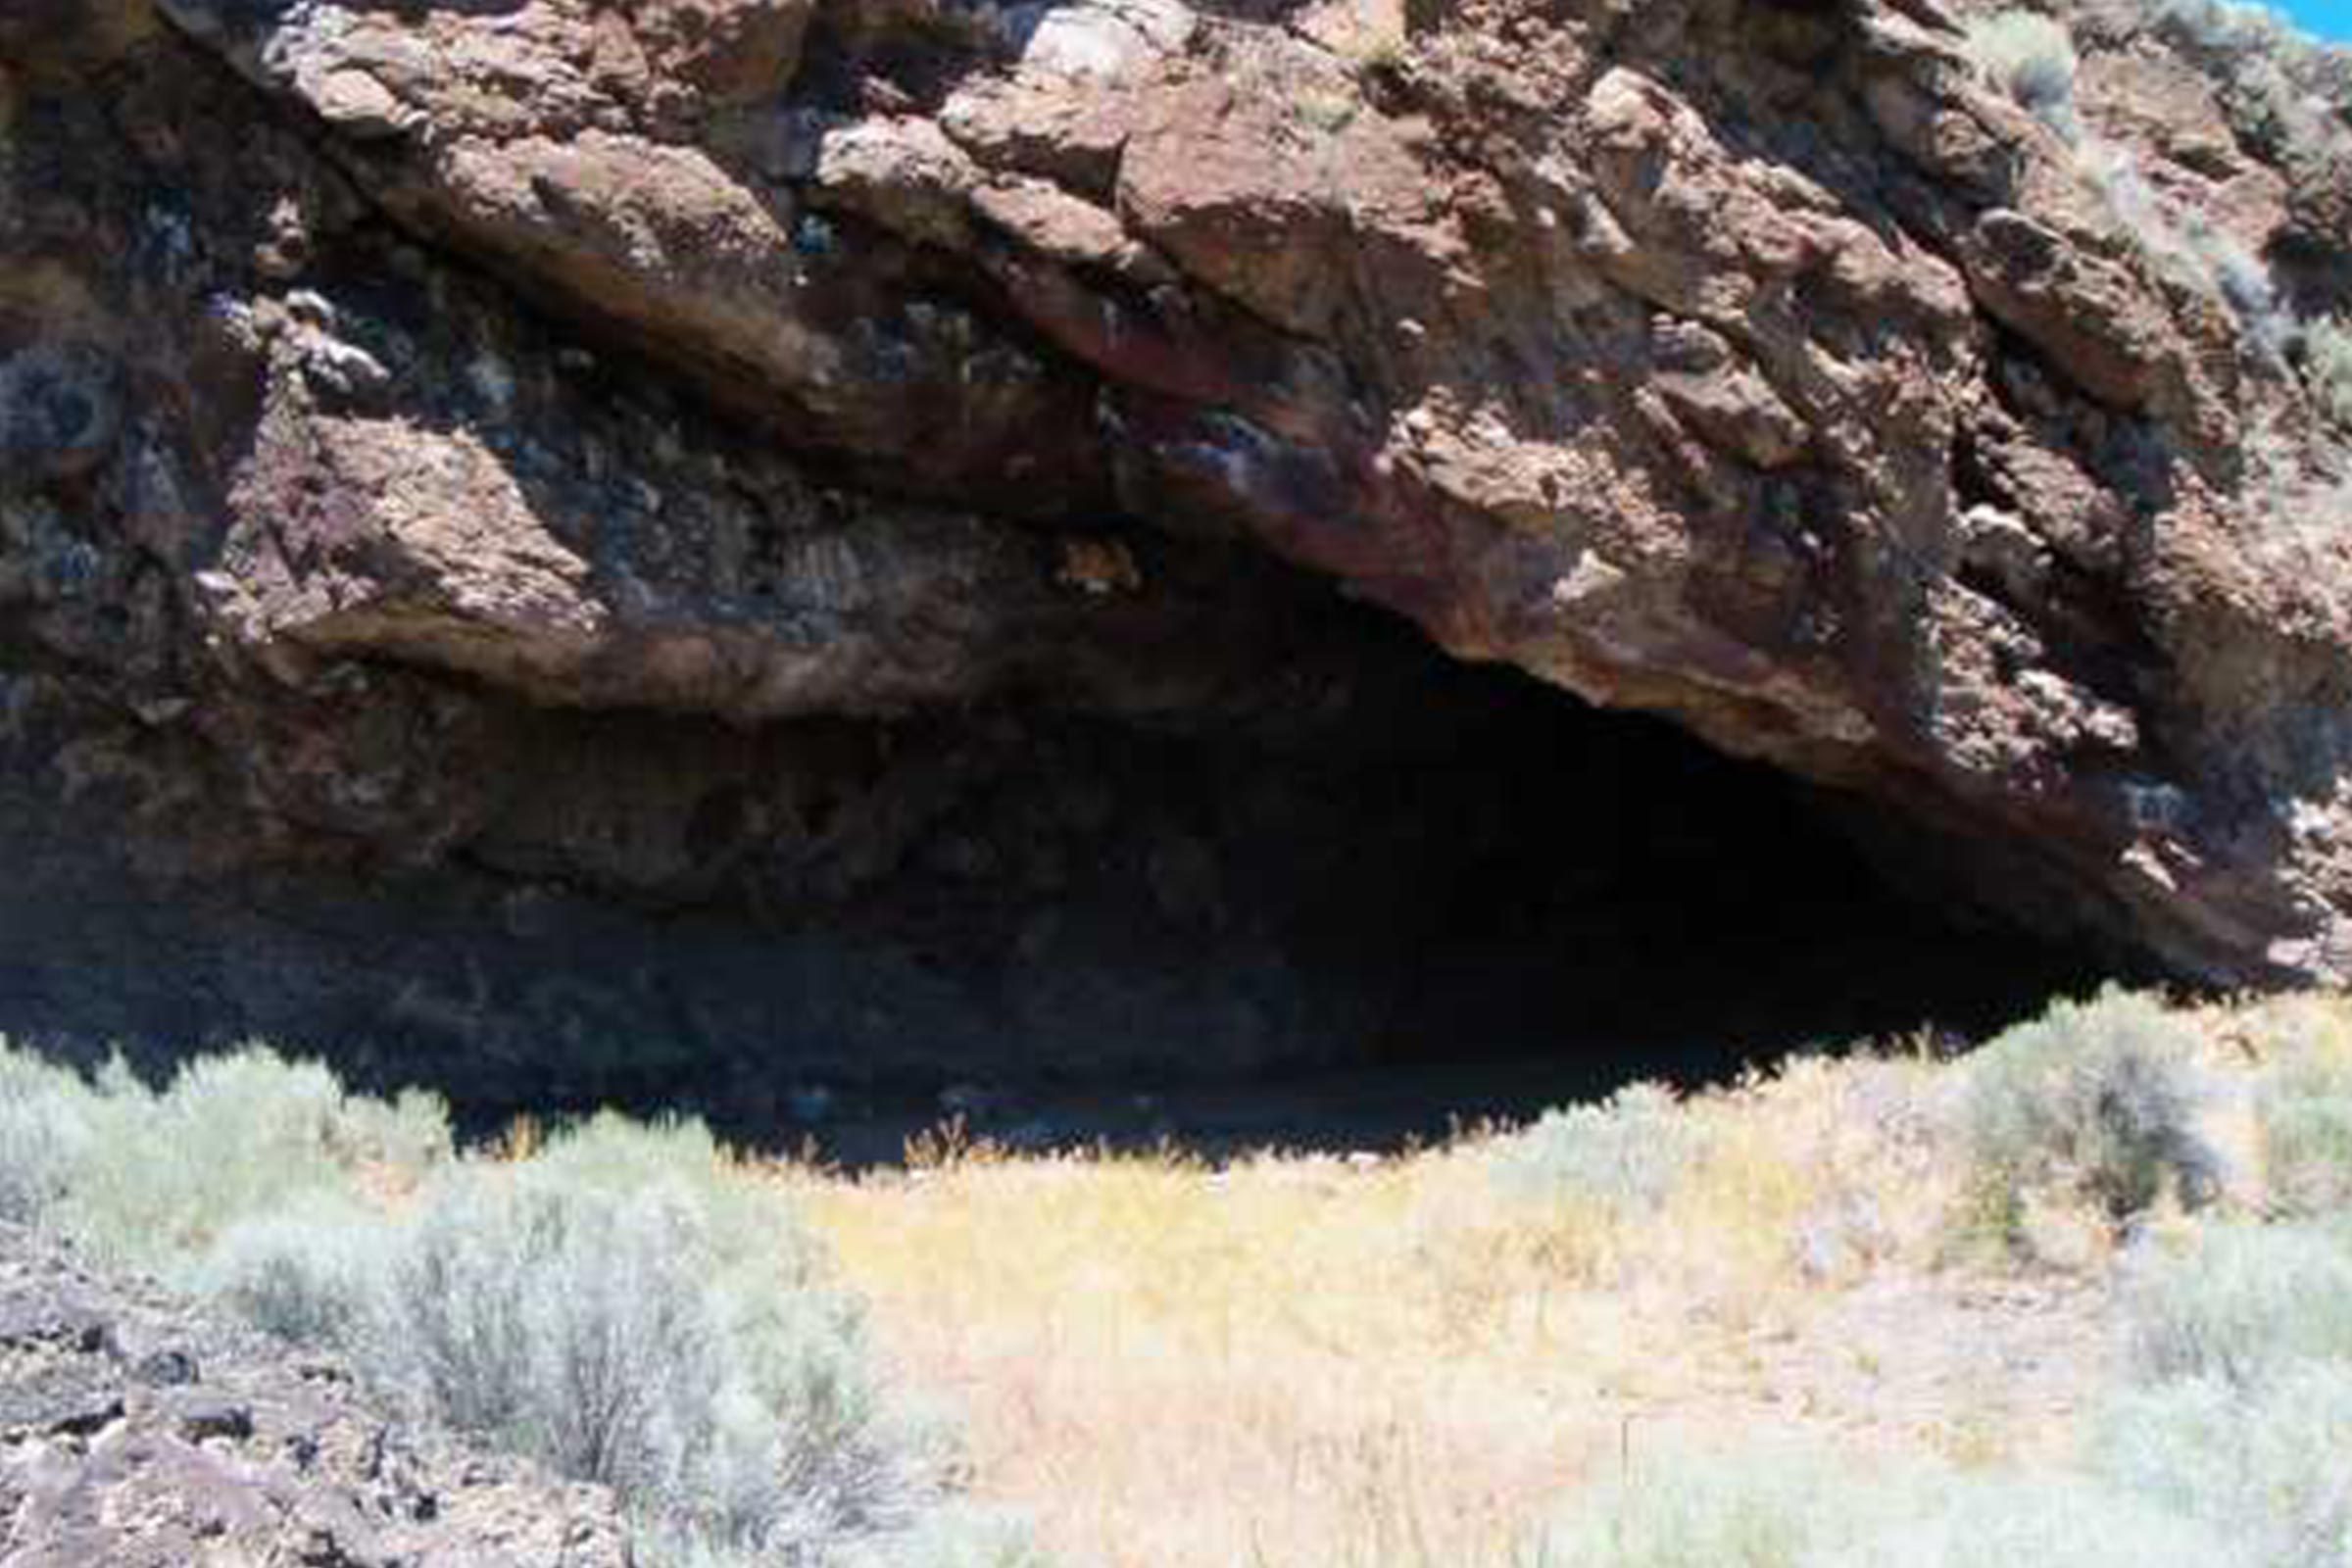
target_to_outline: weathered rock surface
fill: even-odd
[[[2306,93],[2293,125],[2256,136],[2211,63],[2118,0],[2075,12],[2085,142],[2036,121],[1967,65],[1964,7],[1934,0],[1184,4],[1179,0],[107,0],[12,6],[0,33],[0,710],[23,801],[68,797],[138,874],[184,879],[473,876],[466,897],[518,927],[575,895],[675,911],[719,901],[838,931],[840,901],[924,853],[998,875],[1016,811],[960,848],[933,833],[973,786],[1066,722],[1276,737],[1296,754],[1362,677],[1354,625],[1275,559],[1399,614],[1454,658],[1510,664],[1590,703],[1646,711],[1908,823],[1909,852],[1996,907],[2100,932],[2184,976],[2252,983],[2352,975],[2352,464],[2263,302],[2234,287],[2213,235],[2267,263],[2291,314],[2352,308],[2352,110]],[[1155,827],[1136,849],[1163,914],[1211,922],[1217,856]],[[1001,963],[1042,972],[1058,938],[1031,931]],[[1029,805],[1060,834],[1090,808]]]
[[[53,1245],[18,1228],[0,1226],[0,1562],[16,1568],[180,1568],[197,1563],[330,1564],[361,1568],[624,1568],[633,1558],[610,1496],[600,1489],[550,1482],[514,1460],[472,1451],[387,1419],[362,1396],[339,1364],[288,1353],[149,1289],[90,1274]]]

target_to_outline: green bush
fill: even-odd
[[[2110,1397],[2094,1428],[2090,1464],[2109,1483],[2199,1522],[2235,1543],[2242,1561],[2263,1568],[2352,1568],[2352,1233],[2340,1219],[2332,1224],[2213,1226],[2185,1252],[2142,1262],[2128,1283],[2124,1304],[2130,1336],[2125,1385]]]
[[[2029,11],[2011,10],[1975,22],[1968,33],[1969,55],[1985,74],[2022,106],[2072,143],[2083,134],[2074,102],[2078,58],[2066,26],[2054,19]]]
[[[1800,1447],[1761,1446],[1722,1454],[1676,1453],[1643,1462],[1635,1473],[1587,1493],[1544,1532],[1531,1559],[1569,1568],[1789,1568],[1894,1527],[1912,1500],[1893,1486],[1855,1487],[1848,1471],[1825,1453]]]
[[[1037,1545],[1025,1523],[999,1512],[963,1504],[934,1509],[921,1523],[903,1533],[854,1546],[838,1558],[838,1568],[1050,1568],[1050,1560]]]
[[[2343,143],[2342,118],[2352,105],[2352,53],[2320,44],[2268,6],[2222,0],[2145,0],[2146,12],[2155,31],[2213,80],[2223,112],[2238,136],[2272,163],[2291,167],[2325,158],[2330,145]]]
[[[829,1283],[821,1250],[780,1187],[741,1171],[698,1122],[648,1127],[608,1115],[559,1135],[529,1160],[457,1157],[439,1102],[414,1096],[392,1104],[346,1096],[330,1072],[257,1050],[192,1063],[159,1093],[115,1066],[93,1081],[0,1047],[0,1215],[61,1230],[108,1258],[145,1268],[208,1294],[256,1326],[293,1343],[333,1348],[417,1415],[533,1457],[565,1477],[611,1484],[638,1526],[640,1559],[658,1568],[726,1568],[858,1560],[963,1568],[1027,1568],[1038,1559],[1013,1525],[946,1503],[956,1461],[941,1431],[882,1397],[857,1303]],[[368,1182],[386,1180],[404,1196],[389,1205],[367,1199]]]
[[[2341,1226],[2227,1224],[2211,1226],[2182,1253],[2142,1258],[2127,1280],[2124,1302],[2132,1368],[2146,1383],[2200,1377],[2247,1387],[2265,1382],[2282,1366],[2309,1359],[2352,1359],[2352,1249]]]
[[[316,1063],[290,1061],[259,1046],[188,1063],[162,1092],[147,1087],[118,1061],[90,1082],[13,1048],[0,1047],[0,1195],[19,1216],[62,1227],[108,1260],[170,1275],[200,1258],[213,1241],[247,1217],[262,1214],[310,1192],[347,1187],[362,1170],[375,1169],[409,1182],[449,1157],[451,1143],[445,1108],[432,1097],[411,1093],[393,1104],[347,1096],[331,1072]]]
[[[274,1333],[342,1348],[376,1385],[400,1391],[426,1418],[534,1458],[563,1476],[610,1485],[644,1527],[650,1557],[664,1563],[789,1561],[920,1524],[949,1466],[938,1434],[884,1409],[855,1302],[825,1282],[820,1252],[777,1188],[738,1173],[700,1123],[645,1127],[607,1115],[556,1138],[535,1158],[513,1164],[462,1160],[428,1183],[400,1220],[329,1204],[231,1229],[215,1250],[209,1280],[222,1298]]]
[[[2187,1251],[2139,1259],[2123,1293],[2130,1352],[2093,1417],[2081,1460],[2063,1470],[1957,1472],[1923,1463],[1861,1462],[1819,1449],[1770,1446],[1637,1460],[1625,1477],[1587,1493],[1521,1556],[1531,1568],[2352,1568],[2352,1230],[2337,1226],[2215,1225]]]
[[[2345,1465],[2352,1448],[2352,1365],[2338,1359],[2285,1365],[2266,1385],[2250,1389],[2223,1378],[2197,1377],[2138,1390],[2113,1399],[2103,1413],[2092,1451],[2095,1468],[2112,1484],[2192,1519],[2237,1544],[2243,1561],[2265,1568],[2344,1568],[2352,1563],[2352,1477]]]
[[[2181,214],[2170,208],[2140,172],[2131,152],[2089,135],[2076,103],[2077,55],[2066,25],[2051,17],[2026,10],[2010,10],[1977,20],[1968,31],[1968,52],[1983,73],[2077,149],[2078,165],[2102,193],[2127,235],[2151,264],[2185,285],[2216,295],[2230,307],[2256,351],[2274,357],[2293,329],[2291,318],[2280,310],[2267,264],[2194,213]],[[2275,66],[2248,64],[2246,50],[2277,47],[2274,29],[2260,34],[2271,43],[2254,44],[2258,30],[2224,15],[2238,10],[2202,0],[2157,0],[2158,29],[2178,41],[2208,35],[2208,23],[2246,40],[2237,50],[2193,43],[2189,51],[2209,70],[2222,70],[2225,103],[2271,123],[2269,139],[2304,145],[2321,139],[2299,92],[2283,81]]]
[[[393,1276],[390,1373],[419,1391],[439,1418],[542,1459],[564,1474],[610,1483],[634,1504],[720,1544],[782,1550],[905,1524],[921,1498],[920,1433],[894,1431],[883,1416],[855,1304],[822,1281],[818,1251],[778,1191],[735,1175],[699,1124],[648,1129],[602,1117],[517,1168],[466,1166],[431,1193]]]
[[[296,1344],[356,1346],[382,1293],[389,1264],[389,1228],[381,1213],[341,1193],[318,1192],[301,1196],[276,1213],[247,1218],[225,1229],[193,1271],[198,1290],[222,1301],[240,1317],[273,1336]]]
[[[67,1195],[73,1171],[83,1158],[92,1139],[96,1095],[77,1075],[0,1042],[0,1219],[27,1225],[45,1220]]]
[[[1727,1453],[1677,1455],[1588,1494],[1521,1556],[1524,1562],[1561,1568],[2240,1568],[2234,1546],[2181,1516],[2081,1476],[1967,1475],[1925,1464],[1863,1463],[1820,1449],[1760,1447]]]
[[[2291,1215],[2320,1215],[2352,1209],[2352,1051],[2325,1040],[2305,1038],[2278,1042],[2274,1063],[2256,1091],[2255,1105],[2271,1202],[2278,1211]]]
[[[1549,1110],[1531,1127],[1495,1145],[1493,1155],[1497,1180],[1515,1196],[1549,1201],[1570,1200],[1591,1202],[1619,1214],[1653,1212],[1665,1202],[1693,1159],[1692,1134],[1670,1090],[1655,1084],[1635,1084],[1600,1102]]]
[[[2352,329],[2332,319],[2309,325],[2304,334],[2306,370],[2316,403],[2327,416],[2347,429],[2352,431]]]
[[[2060,1001],[2037,1019],[2006,1031],[1969,1059],[1966,1083],[1966,1141],[1978,1220],[2013,1237],[2028,1194],[2039,1191],[2091,1202],[2119,1222],[2149,1208],[2169,1188],[2193,1206],[2218,1191],[2219,1159],[2193,1126],[2201,1098],[2190,1062],[2196,1036],[2191,1026],[2153,999],[2111,990],[2089,1003]]]
[[[2130,1345],[2118,1384],[2100,1401],[2079,1465],[2056,1471],[1954,1473],[1926,1465],[1860,1464],[1818,1450],[1762,1447],[1639,1463],[1626,1478],[1589,1493],[1522,1556],[1528,1564],[1603,1568],[2352,1568],[2352,1224],[2213,1225],[2182,1253],[2146,1255],[2134,1263],[2123,1296]]]
[[[2074,1474],[2027,1475],[2011,1473],[1939,1476],[1920,1490],[1916,1511],[1890,1529],[1807,1558],[1807,1568],[2241,1568],[2245,1561],[2232,1543],[2144,1499]],[[1868,1477],[1848,1487],[1869,1486]]]

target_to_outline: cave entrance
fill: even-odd
[[[118,1048],[157,1072],[192,1052],[258,1038],[329,1059],[358,1085],[437,1089],[472,1129],[604,1105],[701,1113],[743,1142],[818,1149],[850,1164],[895,1157],[907,1135],[960,1113],[976,1134],[1028,1144],[1180,1142],[1213,1154],[1255,1146],[1381,1149],[1657,1078],[1696,1086],[1797,1049],[1936,1026],[1974,1034],[2097,978],[2089,956],[2002,924],[1934,884],[1886,872],[1856,846],[1862,804],[1720,756],[1662,721],[1595,710],[1515,672],[1441,659],[1412,629],[1299,580],[1294,637],[1210,695],[1124,712],[1031,698],[978,712],[749,729],[683,717],[497,708],[479,726],[508,750],[463,765],[492,777],[497,803],[448,854],[408,864],[331,862],[155,886],[109,858],[122,836],[100,806],[59,807],[45,788],[37,737],[1,771],[0,1032],[92,1061]]]
[[[1715,752],[1664,720],[1594,709],[1515,671],[1438,660],[1410,630],[1373,616],[1352,631],[1346,692],[1227,727],[1068,723],[1028,731],[1019,760],[945,824],[948,862],[1001,858],[1045,816],[1077,827],[1058,847],[1051,904],[1010,919],[1015,957],[1003,978],[1046,1069],[1026,1079],[976,1068],[939,1102],[982,1134],[1027,1144],[1175,1142],[1213,1154],[1256,1147],[1391,1150],[1487,1119],[1516,1119],[1649,1078],[1696,1088],[1793,1053],[1931,1030],[1976,1037],[2100,978],[2098,956],[2018,927],[1864,849],[1867,833],[1903,837],[1863,802]],[[884,1157],[909,1128],[886,1116],[861,1129],[854,1117],[819,1141],[849,1158]]]

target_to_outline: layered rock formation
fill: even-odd
[[[1451,659],[1513,666],[1583,702],[1665,715],[1716,748],[1847,793],[1950,886],[2033,921],[2093,930],[2187,978],[2274,983],[2352,972],[2351,456],[2300,356],[2298,324],[2352,308],[2352,128],[2340,82],[2307,69],[2253,106],[2232,63],[2131,0],[2075,11],[2080,123],[2037,119],[1970,59],[1967,11],[1930,0],[40,0],[0,17],[0,652],[24,931],[72,924],[100,901],[71,879],[120,859],[141,914],[84,946],[227,931],[197,987],[255,1023],[352,1024],[288,951],[427,941],[463,917],[598,952],[600,906],[662,910],[710,962],[677,999],[626,988],[687,1034],[757,1031],[729,994],[811,996],[751,915],[855,945],[855,900],[923,855],[966,882],[1105,811],[1090,729],[1232,737],[1378,773],[1376,688],[1437,702],[1339,596],[1392,611]],[[365,1005],[498,1054],[490,984],[456,951]],[[1173,831],[1135,855],[1161,913],[1213,925],[1231,870]],[[827,1025],[848,1039],[872,1009],[961,1005],[895,958]],[[1058,936],[1031,920],[996,963],[1054,975]],[[940,826],[984,788],[1004,792],[977,837]],[[535,1030],[599,1027],[560,999],[524,1015]],[[1310,821],[1321,785],[1297,785],[1267,809]],[[74,961],[56,936],[31,997]]]

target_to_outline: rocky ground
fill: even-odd
[[[18,1568],[187,1568],[193,1564],[307,1564],[315,1568],[625,1568],[632,1556],[611,1499],[598,1489],[554,1484],[510,1458],[475,1451],[388,1416],[334,1361],[289,1350],[146,1285],[91,1273],[56,1244],[15,1227],[0,1227],[0,1562]]]

